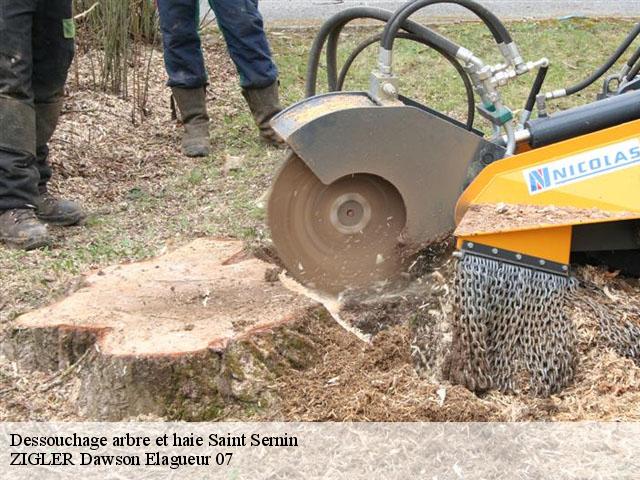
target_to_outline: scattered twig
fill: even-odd
[[[57,374],[49,381],[41,386],[38,390],[39,394],[45,392],[56,386],[60,385],[65,378],[79,367],[81,364],[87,357],[91,351],[91,349],[87,349],[83,355],[74,363],[58,374]]]
[[[202,31],[209,27],[216,19],[215,15],[212,10],[210,6],[205,15],[201,18],[199,26],[199,31]]]
[[[6,388],[2,390],[0,390],[0,397],[17,390],[18,388],[15,384],[14,386]]]
[[[95,2],[93,5],[86,10],[74,16],[74,20],[80,20],[84,18],[90,14],[99,4],[99,2]]]
[[[604,286],[604,287],[602,290],[606,297],[615,302],[619,302],[619,298],[613,294],[610,290],[608,286]]]
[[[91,108],[93,109],[73,109],[63,110],[60,115],[64,115],[72,113],[92,113],[100,111],[100,110],[96,108]]]

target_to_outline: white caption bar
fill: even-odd
[[[88,479],[161,479],[172,478],[246,480],[305,479],[355,480],[392,479],[609,479],[634,478],[640,471],[640,423],[581,423],[487,424],[479,423],[457,424],[431,423],[409,424],[250,423],[0,423],[0,477],[14,480],[79,478]]]

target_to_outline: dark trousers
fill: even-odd
[[[59,112],[63,89],[74,52],[74,31],[72,17],[71,0],[0,0],[0,211],[33,205],[52,174],[47,160],[48,154],[47,144],[52,134]]]
[[[277,78],[277,69],[273,61],[268,41],[265,34],[262,16],[259,12],[257,0],[209,0],[220,29],[225,39],[229,53],[239,73],[241,87],[249,89],[270,86]],[[198,32],[198,0],[157,0],[163,38],[165,66],[169,77],[168,85],[173,87],[192,88],[202,87],[208,83]]]

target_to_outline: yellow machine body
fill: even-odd
[[[456,208],[456,236],[459,248],[476,244],[491,247],[493,251],[504,250],[540,259],[541,265],[547,261],[565,265],[569,263],[574,227],[580,225],[640,219],[640,120],[638,120],[529,151],[492,163],[481,172],[459,198]]]

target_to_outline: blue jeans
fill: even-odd
[[[262,16],[259,12],[257,0],[209,0],[220,29],[225,39],[229,53],[239,73],[241,87],[250,89],[270,86],[277,78],[277,69],[272,59],[269,44],[265,34]],[[168,85],[172,87],[193,88],[201,87],[207,84],[207,75],[204,63],[198,31],[198,0],[157,0],[163,40],[165,65],[169,78]]]

